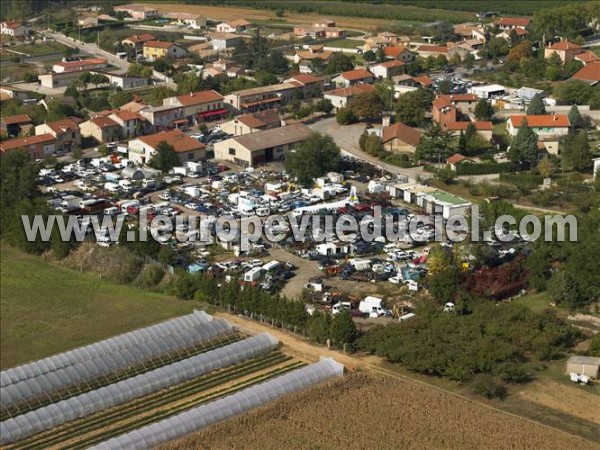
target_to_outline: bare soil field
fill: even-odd
[[[593,449],[595,445],[556,431],[481,406],[463,399],[413,383],[382,376],[354,373],[340,379],[285,398],[258,410],[216,425],[159,448],[164,450],[203,449],[270,449],[293,448],[345,449],[390,448],[415,449],[432,448],[491,449]]]
[[[278,19],[273,10],[264,10],[242,7],[229,7],[194,5],[166,4],[155,3],[147,3],[146,5],[157,9],[161,12],[186,12],[201,15],[213,20],[226,20],[244,18],[250,21],[266,21],[276,19],[278,21],[273,21],[273,25],[281,24],[286,25],[305,24],[310,23],[314,19],[320,19],[322,15],[304,13],[286,12],[284,19]],[[390,20],[368,18],[337,16],[328,16],[328,18],[335,21],[338,27],[362,30],[368,30],[390,24]]]

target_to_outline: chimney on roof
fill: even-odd
[[[557,121],[557,117],[555,114],[553,117],[554,122],[555,121]]]

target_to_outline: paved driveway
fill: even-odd
[[[405,176],[414,181],[418,177],[425,179],[429,178],[431,174],[422,170],[421,168],[402,168],[382,162],[377,158],[361,150],[358,144],[360,135],[364,132],[366,125],[361,123],[343,126],[337,124],[335,117],[324,119],[309,125],[311,129],[317,132],[330,135],[345,154],[349,154],[357,158],[371,163],[380,168],[401,176]]]

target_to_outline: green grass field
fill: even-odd
[[[55,53],[62,53],[68,47],[62,43],[49,41],[51,42],[41,42],[34,44],[25,44],[13,47],[11,49],[16,51],[30,55],[34,55],[36,56]]]
[[[2,281],[0,300],[0,365],[2,369],[44,357],[190,312],[199,304],[192,302],[185,302],[160,294],[144,292],[128,286],[118,286],[91,274],[77,272],[43,260],[39,257],[28,255],[5,245],[1,245],[0,277]]]

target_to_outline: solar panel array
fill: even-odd
[[[26,438],[34,434],[54,427],[64,423],[132,400],[189,380],[207,373],[268,353],[277,347],[278,341],[266,332],[189,358],[124,380],[35,410],[0,423],[0,441],[2,445]]]
[[[121,335],[83,347],[1,372],[2,386],[0,390],[0,405],[4,408],[8,408],[33,398],[101,377],[162,356],[206,343],[224,334],[233,332],[233,326],[223,319],[215,319],[203,312],[196,311],[194,313]]]
[[[108,440],[92,448],[98,450],[123,449],[146,449],[177,438],[238,414],[263,405],[280,397],[295,392],[331,378],[343,375],[343,366],[332,359],[326,358],[315,364],[310,365],[248,388],[218,400],[206,404],[144,427],[124,434]]]

